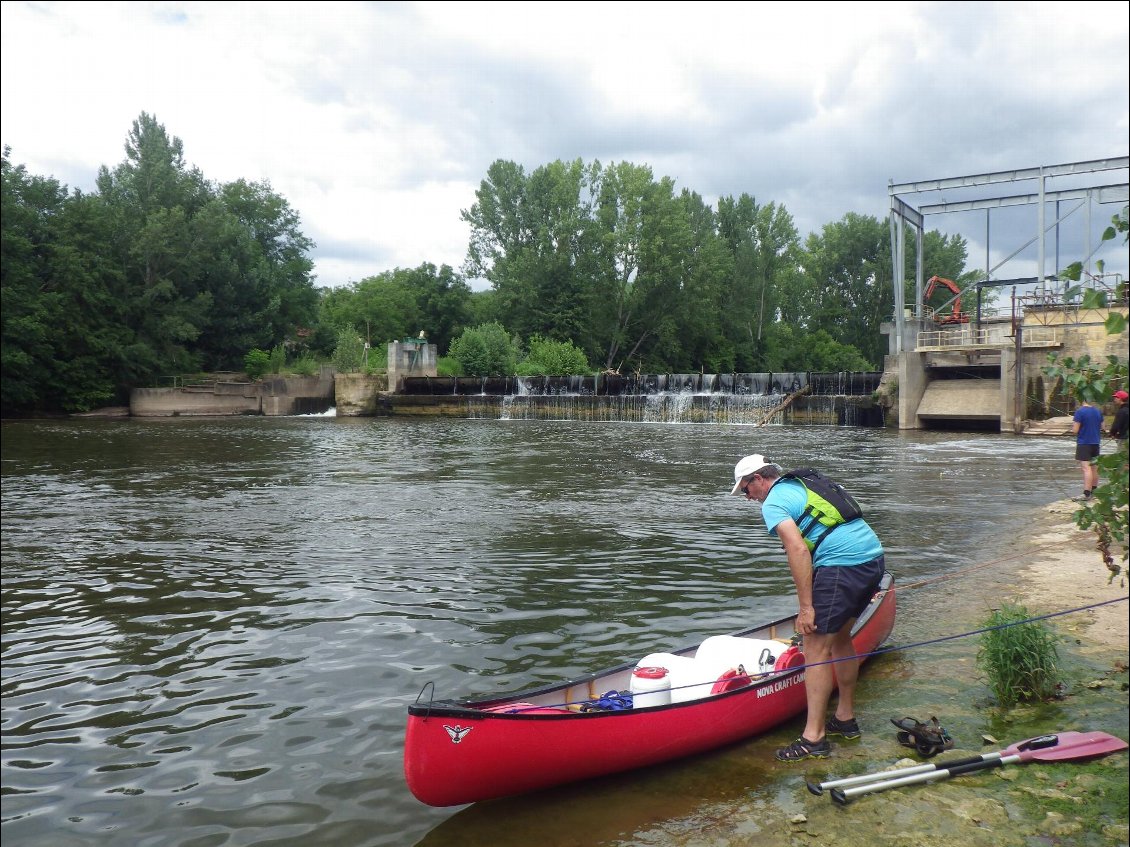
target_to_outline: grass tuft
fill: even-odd
[[[981,626],[988,631],[982,634],[977,659],[978,667],[986,674],[988,684],[1000,705],[1008,708],[1019,702],[1043,701],[1055,697],[1060,682],[1058,666],[1057,636],[1042,622],[1029,621],[1029,612],[1022,606],[1006,603],[1000,609],[994,610]]]

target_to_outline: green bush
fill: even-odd
[[[516,370],[516,375],[522,377],[536,377],[553,375],[545,367],[538,363],[529,360],[525,360],[518,364]]]
[[[320,363],[318,359],[312,355],[306,354],[295,360],[290,366],[289,371],[299,376],[314,376],[320,371]]]
[[[365,360],[365,353],[364,342],[353,328],[347,327],[338,330],[337,343],[332,357],[332,361],[338,373],[350,373],[360,370]]]
[[[458,361],[465,375],[470,376],[508,376],[514,374],[518,358],[518,347],[500,324],[493,322],[464,330],[462,334],[451,343],[448,355]]]
[[[442,377],[459,377],[464,375],[460,362],[456,359],[449,356],[437,358],[437,376]]]
[[[557,376],[590,374],[592,370],[584,353],[570,341],[566,342],[553,341],[535,334],[529,338],[529,352],[523,364],[526,368],[526,372],[519,371],[519,375],[538,375]]]
[[[986,631],[982,634],[980,647],[977,656],[977,665],[986,675],[988,684],[1001,706],[1010,707],[1018,702],[1048,700],[1056,694],[1060,682],[1057,669],[1058,653],[1055,645],[1056,637],[1043,622],[1029,621],[1029,612],[1022,606],[1006,603],[999,609],[994,610],[982,626]]]
[[[245,355],[244,360],[245,371],[251,380],[258,380],[269,370],[271,360],[270,356],[267,352],[257,348],[254,348]]]
[[[268,373],[281,374],[285,369],[287,355],[285,346],[282,344],[278,344],[270,350],[269,361],[269,368]]]

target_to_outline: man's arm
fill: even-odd
[[[787,555],[788,562],[796,590],[799,608],[797,620],[797,629],[804,635],[815,631],[815,615],[812,600],[813,566],[810,552],[796,523],[790,519],[785,519],[776,525],[775,530]]]

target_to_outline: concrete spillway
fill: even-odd
[[[947,379],[934,381],[927,386],[917,411],[918,417],[930,421],[938,420],[999,422],[1001,402],[1001,379]]]

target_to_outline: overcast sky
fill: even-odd
[[[317,246],[313,255],[318,285],[338,286],[397,267],[464,263],[468,231],[461,218],[494,159],[512,160],[531,170],[558,159],[643,164],[710,202],[743,193],[786,207],[804,236],[852,212],[885,219],[889,208],[888,185],[1126,156],[1130,150],[1130,3],[570,3],[2,2],[2,142],[29,172],[91,191],[99,165],[119,165],[132,121],[147,111],[184,143],[185,158],[211,181],[264,180],[288,200]],[[991,213],[989,257],[985,257],[985,212],[927,217],[927,227],[969,239],[971,269],[995,265],[1037,234],[1035,206]],[[1085,207],[1064,223],[1059,251],[1064,265],[1086,252]],[[1034,246],[994,272],[995,279],[1034,274]],[[1125,274],[1127,252],[1119,240],[1096,253]],[[1101,232],[1118,207],[1093,205],[1092,233]],[[1127,183],[1123,170],[1097,175],[1092,184]],[[938,194],[903,198],[915,206],[940,200]],[[1032,182],[1011,193],[1034,193]]]

